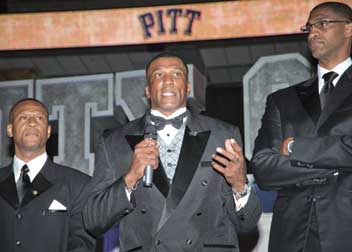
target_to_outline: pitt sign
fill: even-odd
[[[189,9],[177,8],[171,8],[167,9],[159,9],[153,12],[147,12],[138,16],[138,18],[142,26],[143,32],[145,38],[151,38],[155,34],[159,35],[173,34],[188,35],[192,35],[192,30],[196,21],[200,20],[201,16],[201,11]]]

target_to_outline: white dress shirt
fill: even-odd
[[[46,152],[44,152],[44,153],[38,156],[27,163],[18,158],[16,155],[14,156],[13,167],[13,169],[16,183],[20,177],[21,169],[26,163],[29,169],[29,170],[28,174],[31,181],[31,183],[43,167],[48,157]]]
[[[165,127],[157,132],[160,138],[168,145],[170,144],[178,132],[178,129],[174,127],[174,126],[170,124],[166,124]],[[171,119],[176,117],[180,115],[185,112],[186,112],[186,107],[184,107],[179,109],[169,116],[166,116],[158,111],[152,109],[151,112],[152,115],[161,117],[165,119]],[[188,119],[187,118],[188,117],[183,118],[183,122],[184,122]]]
[[[334,68],[329,70],[324,68],[319,65],[318,66],[317,72],[319,80],[319,93],[320,93],[324,85],[324,79],[322,78],[325,73],[332,71],[337,73],[338,75],[333,81],[332,83],[334,86],[335,87],[337,83],[345,71],[352,65],[352,61],[350,57],[348,57],[348,58],[334,67]]]

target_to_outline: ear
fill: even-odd
[[[148,99],[150,99],[150,89],[148,84],[145,88],[145,94]]]
[[[345,25],[345,37],[350,38],[352,37],[352,23],[349,23]]]
[[[12,124],[8,124],[7,127],[7,133],[8,137],[12,138],[13,136],[13,125]]]
[[[47,134],[47,138],[49,139],[51,135],[51,125],[48,125]]]
[[[191,91],[191,87],[189,81],[187,84],[187,96],[189,96]]]

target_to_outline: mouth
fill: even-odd
[[[310,48],[318,46],[323,44],[324,42],[321,40],[317,39],[313,39],[308,41],[310,42],[308,43]]]
[[[161,95],[166,97],[175,96],[175,94],[171,92],[163,92]]]
[[[37,136],[38,137],[39,136],[39,132],[35,130],[28,130],[24,132],[24,135],[25,137],[30,136]]]

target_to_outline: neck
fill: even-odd
[[[15,154],[18,158],[27,163],[37,157],[45,153],[45,148],[44,150],[32,151],[28,151],[18,150],[16,147],[15,149]]]
[[[350,50],[349,50],[342,53],[339,56],[337,52],[333,57],[330,57],[319,59],[318,64],[322,67],[328,70],[330,70],[334,68],[336,66],[344,61],[349,57],[350,57]]]

